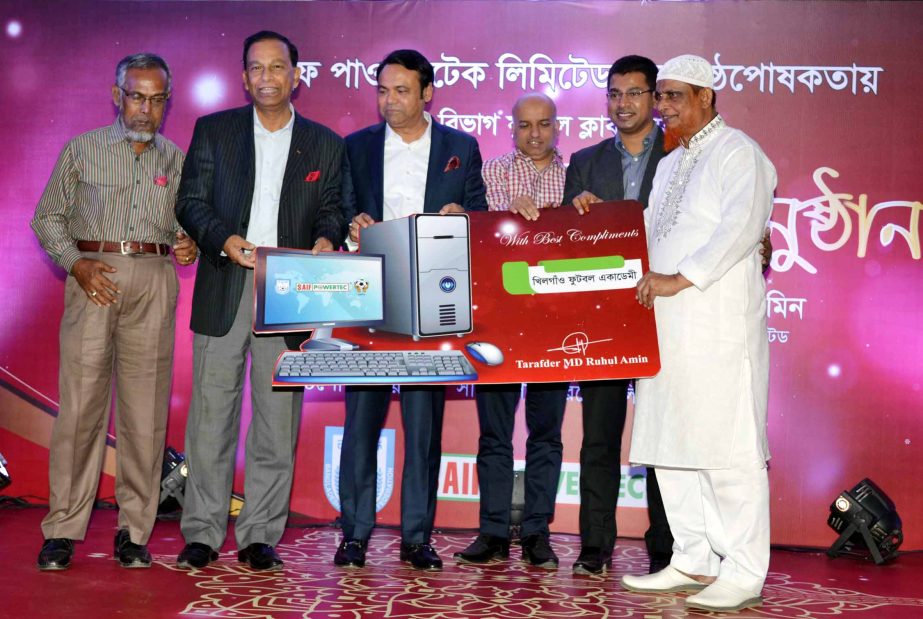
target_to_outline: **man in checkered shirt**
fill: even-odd
[[[544,94],[528,93],[519,98],[513,108],[513,136],[517,147],[511,152],[485,162],[482,169],[482,174],[486,187],[489,210],[508,210],[521,215],[528,220],[535,220],[538,216],[538,209],[559,206],[563,195],[566,170],[562,157],[556,148],[559,130],[554,102]]]
[[[555,103],[544,94],[530,93],[519,98],[513,108],[513,136],[516,147],[514,151],[484,163],[482,170],[490,210],[508,210],[531,220],[538,219],[539,209],[559,206],[563,195],[565,178],[565,165],[557,150],[558,126]],[[454,555],[457,561],[463,563],[484,563],[509,556],[511,500],[514,476],[512,440],[516,407],[521,396],[521,384],[477,385],[476,396],[480,433],[477,463],[481,493],[479,535],[469,547]],[[523,559],[534,566],[550,569],[558,568],[558,559],[550,545],[548,523],[553,515],[562,459],[561,430],[568,386],[565,382],[528,385],[525,409],[529,433],[526,445],[525,503],[521,529]]]

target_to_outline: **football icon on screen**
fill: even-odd
[[[369,288],[369,282],[365,279],[360,278],[353,284],[358,294],[362,295],[367,293]]]

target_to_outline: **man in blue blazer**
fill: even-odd
[[[254,336],[252,330],[254,249],[258,246],[281,246],[324,251],[340,244],[344,222],[341,207],[341,173],[344,157],[343,141],[330,130],[297,114],[289,100],[300,79],[295,45],[278,33],[262,31],[245,40],[243,79],[254,105],[213,114],[198,119],[184,167],[176,207],[177,219],[201,249],[192,305],[194,383],[185,444],[188,472],[181,529],[187,543],[176,561],[179,568],[200,568],[215,560],[225,537],[240,424],[241,400],[248,353],[251,360],[252,417],[246,444],[245,502],[235,526],[239,560],[258,570],[279,570],[283,565],[274,548],[281,537],[287,518],[303,390],[272,390],[271,381],[274,362],[286,347],[282,336]]]
[[[434,67],[416,50],[398,50],[388,55],[378,66],[378,109],[385,121],[347,136],[348,171],[344,176],[344,208],[349,223],[346,245],[355,250],[360,230],[379,222],[423,212],[444,214],[488,209],[481,174],[482,159],[475,138],[436,123],[424,109],[433,98]],[[444,386],[402,386],[400,395],[405,449],[401,496],[401,560],[418,569],[441,569],[442,561],[430,544],[441,455],[441,437],[445,399]],[[363,567],[369,537],[375,524],[377,451],[379,437],[391,399],[392,387],[346,387],[346,413],[339,479],[343,536],[333,562],[342,567]]]

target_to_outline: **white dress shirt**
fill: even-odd
[[[255,245],[274,247],[278,245],[278,211],[284,175],[290,148],[295,115],[293,106],[290,104],[291,117],[286,125],[277,131],[269,131],[261,123],[255,107],[253,111],[254,119],[255,168],[254,190],[246,239]]]
[[[385,124],[385,137],[383,171],[383,221],[400,218],[423,212],[430,150],[431,146],[432,122],[431,115],[427,112],[423,113],[428,126],[422,136],[413,142],[407,143],[389,126]],[[349,251],[357,251],[358,245],[347,233],[346,246]]]
[[[423,135],[413,142],[407,143],[389,126],[385,127],[385,136],[383,178],[383,220],[396,219],[423,212],[426,183],[431,142],[432,120],[430,115],[424,112],[427,127]]]

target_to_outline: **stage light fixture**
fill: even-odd
[[[184,507],[184,497],[185,487],[188,476],[188,470],[184,454],[176,451],[173,447],[166,447],[163,463],[160,499],[157,514],[165,516],[173,514]],[[229,514],[236,517],[243,507],[244,497],[232,492],[229,510]]]
[[[7,461],[0,452],[0,490],[4,489],[11,484],[11,478],[7,468]]]
[[[177,511],[174,502],[182,509],[184,502],[184,490],[188,471],[184,455],[171,447],[167,447],[164,457],[162,473],[159,513]]]
[[[867,549],[876,564],[880,565],[896,558],[899,548],[903,541],[902,524],[894,503],[874,482],[866,478],[850,490],[842,492],[831,505],[828,525],[841,535],[827,551],[828,556],[835,558],[844,555],[867,556],[862,549]]]

